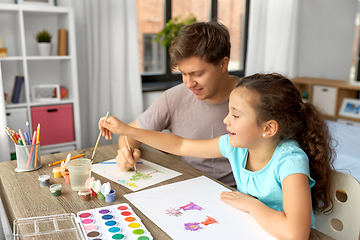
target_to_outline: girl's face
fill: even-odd
[[[245,148],[252,148],[257,146],[261,140],[263,132],[263,128],[257,124],[257,120],[255,111],[252,104],[259,100],[258,94],[243,87],[237,87],[231,92],[229,102],[229,113],[224,120],[224,122],[227,126],[227,131],[229,131],[230,141],[230,145],[234,147]]]

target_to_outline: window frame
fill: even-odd
[[[165,90],[182,82],[181,74],[175,74],[171,73],[170,64],[169,48],[166,46],[165,55],[165,73],[161,74],[147,73],[141,73],[143,92]],[[244,39],[242,48],[243,52],[243,70],[233,71],[229,71],[229,75],[234,75],[242,78],[245,74],[246,58],[247,50],[248,30],[249,14],[250,4],[250,0],[245,0],[245,7],[244,32]],[[210,19],[216,21],[217,21],[218,0],[210,0]],[[172,0],[164,0],[165,4],[164,13],[165,14],[164,25],[171,19]]]

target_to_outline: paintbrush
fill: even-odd
[[[127,147],[131,154],[132,154],[132,153],[128,140],[126,136],[124,136],[125,138],[125,142],[126,140]],[[136,174],[137,172],[136,163],[135,163],[134,167]]]
[[[91,162],[93,162],[93,160],[98,144],[102,133],[102,129],[99,134],[98,138],[95,145],[91,159]],[[104,122],[105,120],[105,123],[109,114],[109,112],[107,112]]]

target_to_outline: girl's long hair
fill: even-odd
[[[253,103],[254,108],[257,114],[257,118],[258,124],[271,120],[275,120],[279,125],[278,135],[280,140],[287,139],[292,139],[296,141],[309,158],[310,172],[311,177],[317,182],[311,189],[312,201],[312,207],[315,212],[329,211],[333,208],[330,193],[330,188],[333,177],[333,161],[335,156],[335,152],[332,148],[332,139],[323,114],[312,104],[303,102],[300,93],[290,80],[279,74],[273,73],[271,74],[255,74],[241,79],[236,87],[244,87],[259,94],[259,100]]]

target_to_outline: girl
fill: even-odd
[[[229,159],[239,191],[220,193],[221,200],[242,211],[250,213],[259,224],[270,234],[279,239],[309,239],[310,226],[314,227],[315,219],[313,211],[321,211],[332,207],[329,191],[332,177],[332,171],[333,153],[329,131],[322,115],[312,104],[303,103],[299,92],[290,80],[278,74],[256,74],[241,79],[237,86],[230,94],[229,113],[224,120],[230,134],[207,140],[197,140],[185,139],[172,134],[139,129],[128,126],[116,118],[111,116],[105,123],[103,117],[99,122],[99,127],[106,139],[112,139],[112,133],[130,136],[153,147],[179,155],[198,157],[214,158],[223,156]]]

